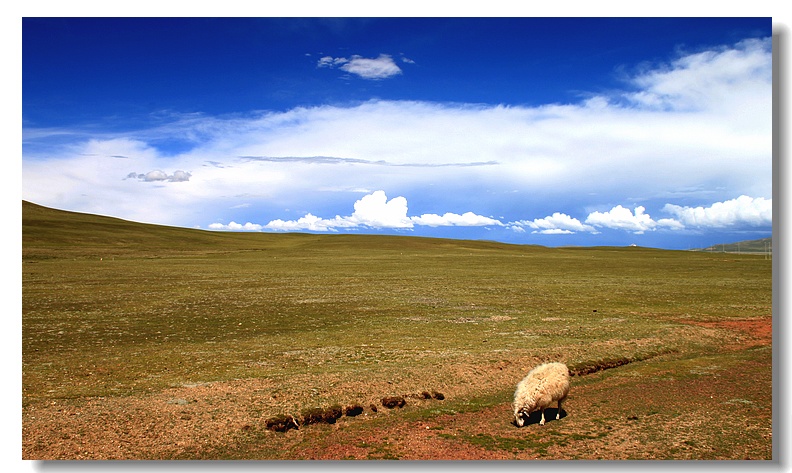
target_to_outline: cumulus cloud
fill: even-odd
[[[513,230],[524,231],[524,226],[535,230],[531,233],[550,234],[571,234],[579,232],[584,232],[597,233],[594,227],[582,223],[577,219],[563,213],[555,212],[553,215],[540,219],[516,221],[512,223]]]
[[[175,182],[184,182],[189,181],[191,174],[181,170],[177,170],[172,174],[168,174],[160,170],[153,170],[144,174],[140,174],[133,172],[128,174],[125,178],[132,179],[138,179],[147,182],[156,182],[160,181]]]
[[[422,225],[434,227],[447,226],[503,226],[504,224],[498,220],[476,214],[472,212],[466,212],[462,214],[458,214],[447,212],[441,216],[436,214],[422,214],[421,216],[411,217],[411,221],[418,225]]]
[[[649,214],[645,213],[645,207],[641,206],[635,207],[634,212],[620,205],[618,205],[606,212],[602,212],[596,211],[589,214],[585,221],[585,223],[595,226],[628,231],[638,234],[642,234],[646,231],[653,230],[660,228],[680,229],[684,227],[680,223],[670,219],[653,220]]]
[[[675,230],[688,229],[719,229],[731,227],[772,227],[772,199],[756,198],[743,195],[737,198],[721,202],[716,202],[707,207],[700,206],[696,207],[682,206],[668,203],[662,208],[663,212],[673,215],[675,218],[663,218],[655,220],[648,214],[643,206],[636,206],[634,211],[619,205],[606,212],[591,212],[585,222],[593,226],[627,231],[640,234],[646,231],[661,229]]]
[[[381,54],[376,58],[365,58],[358,55],[354,55],[349,58],[326,56],[319,59],[317,63],[317,67],[326,68],[333,68],[337,67],[345,71],[358,76],[364,79],[377,80],[389,78],[402,73],[402,71],[390,55],[385,54]]]
[[[209,225],[210,229],[218,230],[257,231],[263,230],[284,231],[336,231],[343,228],[353,228],[362,227],[378,229],[412,229],[416,225],[436,227],[441,226],[504,226],[500,221],[470,212],[459,214],[448,212],[441,216],[436,214],[424,214],[420,216],[409,217],[406,197],[399,196],[388,200],[386,193],[382,190],[378,190],[361,198],[354,203],[354,212],[348,216],[336,216],[330,219],[321,218],[309,213],[296,220],[275,219],[264,225],[247,224],[242,226],[233,222],[227,225],[216,223]]]
[[[296,220],[289,220],[275,219],[264,225],[250,226],[241,230],[260,230],[291,231],[307,230],[312,231],[336,231],[341,228],[369,227],[374,228],[412,228],[413,224],[407,216],[407,200],[403,197],[398,197],[388,200],[384,191],[375,191],[354,202],[354,212],[348,216],[336,216],[330,219],[321,218],[309,213]],[[213,224],[209,228],[216,229],[236,230],[227,225]]]
[[[309,213],[297,220],[293,220],[285,221],[281,219],[277,219],[270,222],[257,230],[263,229],[277,231],[319,231],[323,232],[332,231],[336,231],[340,228],[352,228],[358,226],[348,219],[337,216],[333,219],[323,219]],[[226,230],[231,228],[222,228]]]
[[[667,213],[673,214],[679,222],[687,227],[700,227],[718,228],[731,227],[739,225],[757,226],[772,226],[772,199],[754,198],[742,194],[738,198],[722,202],[717,202],[708,207],[692,207],[666,204],[663,209]]]
[[[656,225],[649,215],[644,213],[645,208],[641,206],[636,207],[634,213],[630,210],[619,205],[606,212],[592,212],[586,220],[586,223],[597,226],[625,230],[637,233],[643,233],[644,231],[653,229]]]
[[[359,225],[380,228],[412,228],[412,221],[407,217],[407,202],[406,198],[399,196],[388,201],[387,197],[384,191],[380,190],[368,195],[355,202],[354,207],[354,212],[349,220]]]
[[[232,221],[227,225],[216,223],[210,224],[208,228],[215,230],[247,231],[262,231],[262,226],[258,224],[254,224],[249,222],[243,225]]]
[[[556,212],[549,216],[530,220],[519,220],[505,223],[500,220],[468,212],[460,214],[449,212],[442,214],[423,214],[419,216],[408,216],[407,198],[399,196],[389,200],[385,192],[379,190],[366,195],[354,203],[352,215],[322,218],[309,213],[296,220],[275,219],[264,225],[249,222],[243,225],[233,222],[228,224],[212,223],[209,228],[215,230],[248,231],[303,231],[336,232],[342,229],[360,228],[383,229],[412,229],[416,226],[443,227],[457,226],[502,227],[521,233],[531,229],[531,233],[549,235],[568,235],[578,233],[598,234],[603,228],[641,234],[648,231],[735,227],[740,225],[757,226],[772,226],[772,199],[754,198],[745,195],[723,202],[717,202],[708,207],[686,207],[670,204],[664,206],[662,211],[677,217],[654,219],[646,212],[645,206],[636,206],[633,210],[618,204],[607,211],[592,211],[584,221],[564,213]]]
[[[758,198],[743,195],[734,199],[714,203],[707,207],[701,206],[695,207],[683,206],[667,203],[662,207],[661,211],[674,217],[654,219],[646,212],[645,206],[637,206],[632,210],[619,204],[606,211],[595,211],[590,213],[583,223],[578,219],[563,213],[557,212],[550,216],[540,219],[515,221],[507,223],[507,228],[520,233],[533,228],[532,233],[563,235],[581,232],[596,234],[603,228],[626,231],[637,234],[642,234],[647,231],[664,230],[668,231],[757,227],[772,227],[772,199]]]

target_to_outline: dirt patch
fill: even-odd
[[[505,402],[473,412],[449,413],[426,419],[373,426],[347,426],[328,432],[318,445],[306,446],[293,452],[293,457],[311,459],[398,459],[427,460],[636,459],[733,459],[772,459],[771,382],[770,351],[766,350],[759,360],[732,360],[716,369],[697,369],[667,372],[661,367],[655,369],[623,367],[617,370],[592,374],[585,384],[574,387],[557,421],[554,408],[549,410],[545,427],[535,423],[519,429],[511,423],[512,415],[509,403]]]
[[[23,410],[23,459],[177,459],[181,458],[310,459],[405,459],[428,460],[581,459],[770,459],[772,443],[771,350],[752,350],[760,359],[734,362],[729,358],[680,367],[635,363],[573,379],[572,390],[558,421],[552,408],[545,426],[536,424],[515,428],[508,399],[487,407],[465,411],[466,402],[418,398],[401,409],[365,412],[293,428],[298,419],[286,415],[273,418],[256,413],[261,381],[238,381],[175,389],[149,396],[57,402],[26,406]]]
[[[460,403],[460,391],[443,389],[445,396],[433,390],[417,390],[403,409],[382,409],[379,395],[374,399],[362,398],[333,423],[322,422],[295,429],[291,424],[299,410],[289,408],[274,383],[263,379],[191,384],[147,395],[32,402],[23,407],[22,455],[24,459],[157,459],[204,458],[289,459],[517,459],[717,459],[772,458],[771,350],[772,326],[770,317],[716,322],[688,321],[684,323],[732,334],[720,360],[692,364],[682,369],[676,366],[652,368],[656,361],[624,364],[576,378],[559,421],[550,412],[546,426],[531,425],[520,430],[511,424],[512,415],[509,400],[481,409],[471,409]],[[510,366],[500,363],[475,377],[484,389],[503,384],[503,379],[519,379],[520,368],[503,375]],[[732,362],[730,357],[743,357],[742,349],[758,360]],[[379,412],[361,406],[380,404]],[[339,400],[351,404],[354,398]]]
[[[270,387],[263,380],[221,383],[205,383],[176,388],[150,395],[106,398],[102,397],[74,400],[68,399],[33,403],[23,407],[22,433],[23,437],[22,459],[162,459],[177,458],[189,451],[199,453],[215,447],[248,426],[261,424],[264,428],[266,421],[257,411],[265,410],[264,404],[271,402],[260,395],[259,390]]]
[[[772,317],[716,321],[698,321],[682,319],[678,321],[686,324],[718,330],[725,330],[733,332],[730,343],[725,344],[722,348],[729,350],[736,350],[759,346],[769,346],[772,342]]]
[[[124,397],[103,397],[32,402],[23,407],[23,459],[49,460],[58,459],[154,459],[217,458],[217,452],[227,450],[237,439],[265,433],[282,436],[296,434],[309,436],[321,434],[323,428],[365,421],[373,417],[390,416],[390,407],[396,413],[406,406],[419,408],[423,405],[440,405],[445,395],[435,389],[425,390],[418,393],[376,399],[380,409],[372,402],[368,411],[362,403],[349,400],[349,404],[336,404],[298,410],[272,381],[263,378],[211,383],[189,383],[157,393]],[[416,401],[405,402],[408,396]]]

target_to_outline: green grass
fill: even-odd
[[[593,435],[561,433],[548,429],[539,436],[530,436],[517,438],[479,433],[471,435],[465,434],[460,435],[444,434],[439,434],[442,438],[471,444],[488,450],[518,452],[527,450],[535,453],[540,457],[547,455],[549,446],[563,447],[573,442],[582,442],[602,438],[608,434],[602,432]]]
[[[466,377],[490,372],[491,366],[519,359],[562,359],[574,367],[621,359],[640,360],[668,353],[710,353],[721,344],[718,331],[702,332],[681,324],[678,319],[709,320],[764,317],[771,313],[771,262],[760,257],[630,248],[550,248],[482,242],[390,236],[220,233],[139,224],[110,218],[56,211],[23,202],[23,404],[41,400],[140,394],[189,383],[265,377],[286,383],[291,379],[316,379],[313,389],[332,382],[340,389],[318,395],[323,404],[355,401],[339,397],[368,394],[349,387],[358,382],[404,390],[433,388],[477,394],[455,366],[464,367]],[[317,401],[306,393],[296,403]],[[509,366],[514,373],[523,372],[524,366]]]

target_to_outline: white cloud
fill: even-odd
[[[281,219],[275,219],[262,227],[267,230],[286,231],[308,230],[313,231],[335,231],[340,228],[368,227],[373,228],[409,229],[413,227],[413,223],[407,216],[407,200],[401,196],[388,200],[384,191],[379,190],[365,196],[354,203],[354,211],[351,215],[343,217],[337,216],[332,219],[324,219],[313,215],[309,213],[297,220],[285,221]]]
[[[671,63],[645,69],[628,81],[632,90],[592,96],[579,103],[518,106],[376,100],[348,106],[317,106],[222,117],[187,114],[160,127],[121,133],[58,129],[55,141],[51,131],[23,128],[22,198],[45,205],[169,225],[205,226],[208,218],[223,219],[219,211],[234,208],[236,220],[255,220],[263,208],[321,208],[304,198],[361,190],[369,191],[349,215],[324,218],[308,214],[296,220],[272,220],[267,228],[330,229],[365,227],[408,229],[415,226],[491,225],[547,233],[589,232],[608,227],[634,232],[695,226],[693,215],[722,212],[720,208],[689,209],[666,197],[691,189],[725,205],[735,196],[768,196],[772,194],[772,94],[769,39],[688,54]],[[480,192],[486,215],[509,215],[510,223],[466,212],[410,216],[403,196],[388,200],[373,189],[396,189],[424,202],[421,189],[430,189],[437,209],[463,209],[472,192]],[[609,202],[642,202],[649,208],[662,197],[669,205],[662,210],[675,219],[653,220],[646,212],[623,208],[573,217],[566,209]],[[360,74],[387,75],[394,60],[387,55],[372,59],[382,71],[357,58],[324,57],[317,66],[339,68],[358,64]],[[513,214],[528,201],[547,218]],[[192,147],[172,151],[161,145],[176,138]],[[180,182],[176,185],[141,185],[147,178],[151,183]],[[750,224],[745,208],[739,222]],[[249,215],[238,217],[242,203]]]
[[[411,228],[412,224],[410,220],[407,216],[407,200],[403,197],[399,196],[388,201],[384,191],[380,190],[368,195],[355,202],[354,207],[354,212],[350,218],[351,221],[360,225],[381,228]]]
[[[683,110],[697,110],[730,107],[744,100],[747,93],[759,98],[769,93],[767,88],[771,80],[772,63],[770,54],[771,39],[746,39],[729,48],[716,48],[684,55],[671,63],[639,74],[631,80],[641,90],[624,96],[637,105],[653,108]]]
[[[177,170],[170,176],[169,180],[172,182],[185,182],[189,180],[191,176],[192,175],[188,172],[179,170]]]
[[[411,217],[411,221],[418,225],[422,225],[434,227],[445,226],[503,226],[503,223],[498,220],[476,214],[472,212],[467,212],[461,214],[452,213],[448,212],[441,216],[436,214],[424,214],[418,217]]]
[[[321,58],[317,63],[317,67],[333,67],[344,63],[349,61],[345,58],[334,58],[331,56],[325,56]]]
[[[355,228],[357,225],[348,219],[336,216],[335,219],[323,219],[309,213],[297,220],[286,221],[279,219],[274,220],[263,226],[261,229],[279,231],[337,231],[338,228]]]
[[[626,230],[641,233],[647,230],[654,228],[654,223],[648,215],[644,214],[645,208],[639,205],[635,210],[635,214],[630,210],[619,205],[606,212],[593,212],[586,218],[586,223],[598,226]]]
[[[143,175],[143,174],[139,175],[139,178],[148,182],[159,181],[163,181],[168,180],[168,175],[163,172],[159,170],[155,170],[147,173]]]
[[[302,230],[317,231],[336,231],[341,228],[350,228],[363,227],[379,229],[412,229],[416,225],[433,226],[504,226],[499,220],[478,215],[472,212],[466,212],[462,214],[446,213],[442,216],[434,214],[426,214],[416,217],[408,217],[408,208],[406,198],[399,196],[389,200],[384,191],[378,190],[361,198],[354,203],[354,212],[348,216],[337,216],[331,219],[320,218],[310,213],[296,220],[288,220],[276,219],[263,226],[249,223],[243,226],[233,222],[227,225],[216,223],[209,225],[209,229],[220,230],[233,230],[258,231],[263,230],[286,231],[298,231]]]
[[[402,73],[402,71],[390,55],[385,54],[381,54],[376,58],[365,58],[358,55],[354,55],[349,58],[334,58],[331,56],[326,56],[319,59],[316,67],[338,67],[342,70],[358,76],[364,79],[377,80],[388,78]],[[409,59],[403,61],[409,64]]]
[[[645,207],[641,206],[635,207],[634,212],[627,208],[618,205],[606,212],[594,212],[590,213],[585,222],[594,226],[629,231],[640,235],[646,231],[654,230],[659,227],[665,227],[673,229],[680,229],[682,225],[670,219],[662,219],[658,221],[653,220],[650,215],[645,213]]]
[[[140,174],[132,172],[127,175],[127,178],[134,179],[138,179],[147,182],[156,182],[160,181],[175,182],[184,182],[189,181],[191,174],[188,172],[177,170],[174,173],[170,175],[160,170],[153,170],[144,174]]]
[[[535,230],[531,233],[552,234],[570,234],[580,232],[599,233],[597,228],[608,228],[640,234],[661,229],[674,231],[686,229],[717,229],[729,227],[748,226],[756,227],[772,225],[772,199],[756,198],[743,195],[735,199],[714,203],[708,207],[692,207],[667,204],[661,209],[666,213],[671,214],[677,218],[663,218],[655,220],[648,214],[644,206],[636,206],[633,211],[619,204],[604,212],[596,211],[589,214],[584,223],[568,215],[557,212],[550,216],[542,219],[524,220],[509,223],[508,228],[518,232],[524,232],[527,227]]]
[[[743,195],[738,198],[722,202],[717,202],[708,207],[684,207],[672,204],[666,204],[663,210],[668,213],[675,215],[679,222],[688,227],[698,227],[721,228],[739,225],[758,226],[772,226],[772,199],[754,198]]]
[[[262,226],[258,224],[254,224],[249,222],[243,225],[232,221],[229,224],[225,225],[217,223],[210,224],[208,228],[215,230],[247,231],[262,231]]]
[[[743,224],[758,226],[772,224],[772,200],[745,196],[724,202],[717,202],[709,207],[682,207],[666,203],[663,211],[676,215],[678,219],[669,218],[653,219],[643,206],[636,206],[634,210],[618,205],[605,212],[591,212],[583,223],[578,219],[558,211],[545,218],[504,223],[499,220],[469,212],[459,214],[448,212],[442,215],[434,214],[423,214],[419,216],[408,216],[407,199],[401,196],[388,200],[384,191],[379,190],[365,196],[355,202],[353,214],[346,216],[336,216],[331,219],[321,218],[309,213],[299,219],[286,221],[277,219],[263,225],[249,223],[242,225],[232,222],[227,225],[213,223],[208,228],[218,230],[251,231],[271,230],[276,231],[337,231],[344,228],[411,229],[416,225],[433,227],[450,226],[504,227],[520,233],[532,228],[532,233],[551,235],[565,235],[583,232],[594,234],[600,233],[598,228],[607,228],[640,234],[661,229],[675,231],[691,227],[700,228],[718,228]]]
[[[552,234],[571,234],[579,232],[584,232],[597,233],[594,227],[582,223],[577,219],[563,213],[556,212],[552,215],[541,219],[535,219],[531,221],[525,220],[512,223],[519,228],[527,227],[535,230],[531,233]]]

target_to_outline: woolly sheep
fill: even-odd
[[[553,402],[558,401],[558,411],[556,419],[560,419],[561,405],[569,393],[570,383],[569,370],[565,364],[557,362],[552,362],[539,365],[529,372],[527,376],[518,383],[514,396],[513,406],[515,422],[517,426],[521,427],[530,413],[541,410],[541,417],[540,426],[545,424],[544,410]]]

